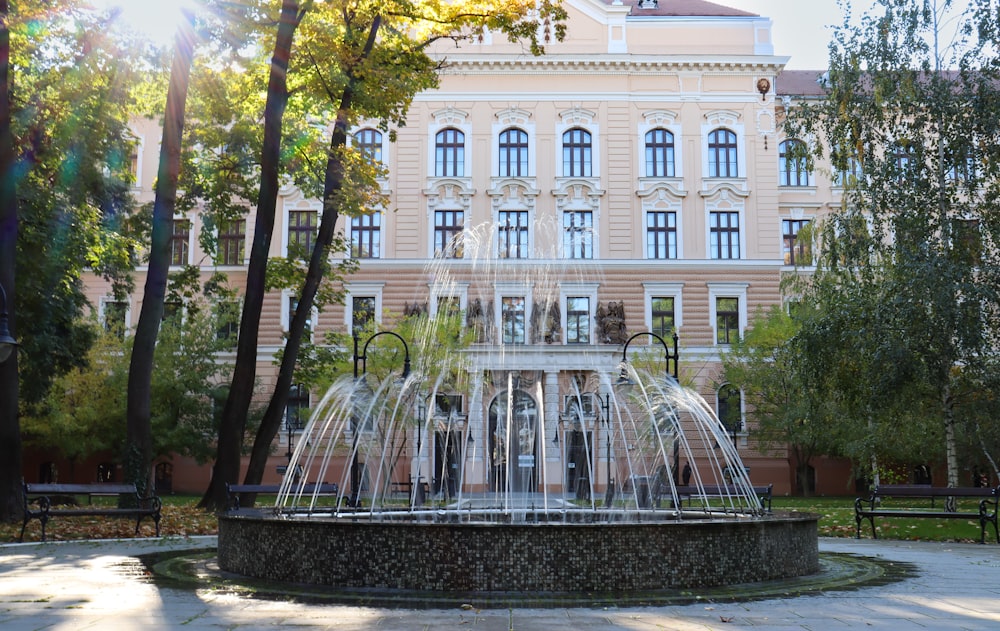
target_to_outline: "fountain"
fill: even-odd
[[[464,232],[448,251],[464,251],[459,258],[436,258],[427,270],[431,307],[406,309],[421,314],[406,335],[383,329],[354,345],[354,375],[337,381],[316,406],[289,462],[285,479],[275,506],[220,516],[218,558],[221,569],[245,576],[346,589],[392,590],[396,592],[471,594],[480,602],[490,594],[622,594],[740,584],[807,575],[819,571],[816,516],[769,514],[761,505],[731,437],[705,400],[678,380],[678,348],[651,331],[627,337],[623,302],[597,306],[597,288],[608,285],[599,261],[559,261],[556,253],[539,252],[545,263],[497,257],[499,230],[488,222]],[[564,232],[561,224],[538,222],[536,244],[560,244]],[[307,483],[336,482],[341,494],[334,502],[307,492]],[[369,347],[373,346],[392,368],[368,371]],[[458,332],[464,338],[450,351],[441,351]],[[630,343],[639,338],[645,350],[629,354]],[[408,338],[416,345],[412,369]],[[666,371],[648,370],[666,360]]]
[[[486,594],[507,593],[583,594],[711,587],[801,576],[819,571],[815,516],[769,514],[763,509],[728,432],[703,399],[676,379],[677,350],[652,333],[636,334],[625,343],[617,381],[613,370],[580,372],[564,386],[570,390],[558,415],[546,412],[552,386],[543,373],[503,368],[511,355],[495,351],[487,367],[482,353],[454,353],[449,366],[409,370],[409,349],[401,335],[383,330],[367,341],[360,356],[355,346],[355,377],[336,382],[319,404],[296,447],[288,471],[301,470],[305,475],[285,478],[275,506],[220,517],[218,561],[222,569],[246,576],[335,587]],[[404,378],[390,376],[371,384],[364,370],[369,343],[383,334],[393,335],[406,351]],[[643,334],[661,342],[675,374],[655,375],[628,362],[628,343]],[[444,391],[445,377],[456,370],[479,378],[469,385],[471,402],[483,402],[483,392],[494,393],[482,413],[465,415],[453,390]],[[338,482],[341,495],[333,502],[308,493],[305,484],[319,481]]]

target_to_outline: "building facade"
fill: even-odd
[[[569,17],[566,41],[556,42],[543,24],[546,55],[537,57],[499,37],[440,48],[445,64],[439,87],[417,96],[394,143],[372,122],[354,128],[351,142],[387,166],[388,206],[368,216],[340,219],[343,231],[360,268],[345,284],[346,304],[313,315],[313,331],[345,331],[373,319],[385,327],[415,306],[431,314],[458,310],[477,337],[468,351],[472,387],[447,398],[449,414],[488,445],[495,407],[516,375],[531,421],[532,441],[557,446],[537,465],[565,469],[582,457],[600,462],[599,409],[600,375],[616,371],[626,342],[638,333],[652,333],[669,343],[674,332],[679,336],[681,381],[693,384],[716,409],[737,410],[730,431],[755,483],[774,483],[776,493],[794,493],[794,465],[783,450],[761,453],[747,431],[752,419],[738,391],[721,382],[719,359],[747,327],[756,309],[782,304],[781,276],[811,263],[809,247],[795,239],[801,229],[839,202],[838,181],[822,168],[807,170],[781,132],[780,121],[788,100],[818,94],[817,72],[785,72],[788,57],[774,53],[770,19],[699,0],[566,0]],[[219,254],[214,260],[199,250],[197,212],[175,218],[172,262],[226,273],[235,287],[243,286],[254,218],[219,228]],[[290,187],[281,192],[271,255],[283,257],[294,244],[310,244],[319,222],[320,202]],[[272,360],[296,304],[289,292],[272,292],[264,302],[257,368],[266,393],[276,371]],[[137,122],[136,193],[141,201],[152,201],[160,129],[152,122]],[[141,277],[127,305],[114,303],[99,278],[87,281],[91,298],[102,319],[114,316],[134,328],[141,300]],[[175,491],[203,491],[209,469],[177,458],[157,469]],[[830,494],[850,492],[846,464],[822,460],[816,467],[816,491]],[[448,449],[436,449],[423,469],[437,488],[447,484]],[[587,393],[583,424],[568,417],[568,405],[579,391]],[[286,442],[294,433],[281,432],[270,473],[285,461]],[[658,349],[656,337],[643,335],[628,344],[630,350]],[[588,453],[580,455],[579,431],[594,433]],[[293,396],[294,405],[307,407],[321,392]]]

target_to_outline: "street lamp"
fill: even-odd
[[[367,349],[369,344],[376,338],[382,335],[389,335],[398,339],[404,348],[404,362],[402,376],[404,380],[409,376],[411,368],[409,349],[405,339],[394,331],[380,331],[370,336],[363,346],[360,356],[358,352],[359,339],[356,332],[353,332],[353,371],[355,382],[366,373]],[[361,472],[357,458],[358,435],[361,429],[362,419],[354,418],[353,443],[351,469],[351,494],[348,503],[353,507],[360,507],[361,477]]]
[[[18,345],[15,338],[10,334],[6,292],[1,284],[0,286],[0,316],[0,363],[5,362],[11,355]]]
[[[630,343],[636,338],[644,335],[648,335],[660,342],[664,350],[666,362],[665,370],[667,376],[672,376],[676,381],[678,378],[678,369],[679,359],[678,342],[679,338],[676,332],[672,335],[673,343],[673,351],[671,352],[663,338],[656,334],[648,331],[634,334],[624,344],[621,364],[623,369],[615,385],[621,385],[625,386],[634,385],[629,377],[627,366],[628,362],[627,351]],[[673,359],[673,371],[670,370],[670,363]]]

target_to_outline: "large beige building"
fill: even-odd
[[[517,375],[534,428],[533,440],[557,446],[538,467],[574,468],[580,458],[600,459],[600,453],[581,454],[577,431],[596,432],[587,445],[600,445],[600,422],[566,425],[566,401],[575,388],[601,393],[598,375],[615,371],[628,338],[648,331],[670,344],[674,331],[679,335],[681,379],[694,384],[711,405],[741,409],[744,420],[729,428],[755,483],[774,483],[777,493],[793,492],[793,466],[784,452],[759,453],[747,430],[752,421],[739,393],[720,382],[719,358],[746,327],[756,309],[782,303],[779,280],[797,264],[808,266],[810,251],[794,239],[803,226],[840,201],[838,185],[822,168],[808,173],[797,159],[785,157],[788,146],[779,122],[787,99],[818,93],[817,72],[783,72],[788,57],[773,50],[771,19],[699,0],[564,0],[569,13],[567,38],[557,43],[543,24],[546,54],[538,58],[500,37],[440,50],[448,62],[438,89],[419,94],[395,143],[373,125],[355,128],[353,140],[386,164],[388,207],[368,217],[347,220],[342,228],[361,267],[348,281],[346,305],[314,315],[313,330],[346,330],[373,317],[387,327],[408,308],[460,309],[479,337],[470,350],[469,388],[448,400],[475,439],[488,442],[496,402]],[[238,287],[245,274],[253,217],[219,234],[220,254],[214,261],[198,249],[199,217],[195,213],[175,220],[174,262],[228,273]],[[290,188],[282,192],[271,255],[284,256],[290,244],[311,240],[321,205]],[[258,359],[264,391],[275,373],[272,356],[280,347],[294,299],[286,292],[273,292],[265,301]],[[153,124],[136,127],[142,142],[137,167],[137,195],[151,201],[160,130]],[[203,490],[208,469],[179,461],[159,467],[163,481],[170,472],[174,490]],[[819,492],[847,492],[846,468],[824,461],[816,467]],[[425,472],[447,471],[451,456],[446,448],[429,453]],[[102,315],[110,313],[106,287],[94,279],[92,300]],[[123,317],[134,327],[141,297],[141,278]],[[653,336],[641,335],[628,345],[631,350],[659,345]],[[274,465],[284,463],[286,432],[281,432]],[[593,399],[586,415],[599,417],[599,400]]]

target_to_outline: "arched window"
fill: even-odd
[[[435,139],[435,177],[464,177],[464,162],[465,134],[458,130],[453,128],[446,128],[437,133]]]
[[[708,164],[709,178],[739,178],[737,156],[737,141],[736,134],[729,130],[721,128],[712,131],[709,135],[708,142]]]
[[[367,156],[369,160],[378,163],[382,162],[382,134],[376,130],[368,128],[356,132],[353,139],[354,144],[363,155]]]
[[[645,133],[645,151],[646,177],[675,177],[675,157],[674,134],[664,129],[658,128]]]
[[[743,430],[742,415],[742,395],[739,389],[729,384],[726,384],[719,388],[717,395],[717,414],[719,419],[730,434],[734,436]]]
[[[809,185],[808,155],[805,143],[797,140],[785,140],[779,144],[779,185],[786,187],[803,187]]]
[[[528,175],[528,134],[522,130],[515,128],[503,130],[499,137],[499,177],[522,177]]]
[[[592,136],[588,131],[578,128],[573,128],[564,133],[562,138],[563,162],[563,177],[590,177],[592,173]]]

